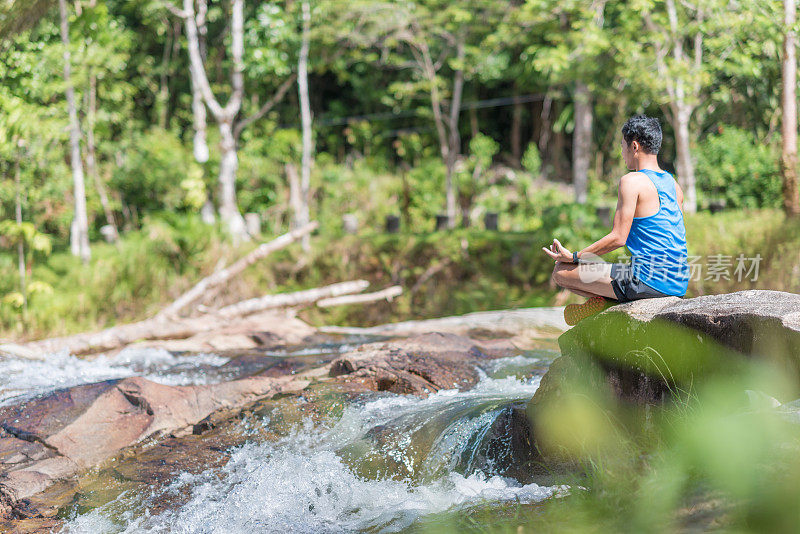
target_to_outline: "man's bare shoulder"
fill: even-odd
[[[648,178],[645,174],[637,171],[633,171],[623,175],[620,179],[619,184],[620,188],[631,189],[638,189],[644,183],[642,178]]]

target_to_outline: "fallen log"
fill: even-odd
[[[444,332],[462,335],[474,330],[494,332],[497,336],[505,332],[511,337],[511,333],[523,334],[530,331],[537,337],[545,337],[565,331],[569,328],[563,319],[563,307],[542,307],[534,308],[476,312],[458,316],[392,323],[370,327],[321,326],[319,332],[334,334],[360,335],[412,336],[430,332]]]
[[[198,332],[224,326],[219,319],[208,316],[196,317],[198,318],[175,319],[166,321],[160,318],[153,318],[133,323],[108,328],[99,332],[85,333],[30,342],[14,346],[5,345],[0,348],[2,352],[26,359],[40,359],[48,354],[64,351],[74,355],[82,355],[108,351],[119,348],[140,340],[177,339],[188,337]]]
[[[389,301],[402,294],[403,290],[401,286],[393,286],[376,292],[358,295],[348,295],[338,296],[321,299],[316,302],[317,306],[323,308],[343,305],[367,303],[385,299]]]
[[[349,298],[341,296],[362,291],[370,284],[362,279],[355,281],[343,282],[317,288],[291,293],[268,295],[239,302],[222,308],[215,313],[219,316],[227,318],[246,315],[272,308],[294,306],[316,302],[322,300],[329,300],[337,298]]]
[[[28,359],[41,359],[47,354],[64,351],[74,355],[82,355],[108,351],[123,347],[137,341],[187,338],[200,332],[218,329],[233,323],[243,316],[273,308],[287,307],[311,303],[322,298],[361,291],[368,286],[368,281],[356,280],[308,290],[262,297],[248,300],[222,308],[218,312],[192,318],[166,318],[156,317],[138,322],[113,327],[94,333],[86,333],[31,342],[23,344],[8,344],[0,345],[0,352]]]
[[[220,286],[243,271],[252,264],[268,255],[289,245],[315,230],[319,226],[315,220],[302,227],[291,231],[267,243],[261,245],[251,252],[228,267],[220,270],[203,279],[156,315],[156,318],[162,319],[175,316],[184,308],[202,298],[210,289]]]

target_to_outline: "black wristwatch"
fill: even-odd
[[[578,264],[580,263],[580,261],[578,257],[578,252],[576,251],[572,253],[572,255],[573,263]]]

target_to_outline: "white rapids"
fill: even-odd
[[[347,406],[341,418],[325,427],[308,422],[278,442],[249,442],[233,451],[230,461],[222,468],[195,474],[183,473],[168,486],[149,496],[123,494],[113,501],[71,519],[63,531],[70,533],[104,533],[165,532],[247,534],[266,532],[286,533],[397,532],[410,526],[421,517],[483,503],[534,502],[565,493],[566,487],[547,487],[534,484],[523,485],[512,479],[478,471],[460,473],[453,470],[448,462],[462,453],[466,443],[475,442],[474,436],[486,431],[492,420],[485,415],[503,404],[529,399],[538,387],[539,377],[519,379],[513,376],[494,378],[483,375],[478,385],[468,392],[442,391],[424,399],[400,396],[387,396]],[[342,448],[364,440],[371,430],[389,428],[393,430],[394,447],[401,452],[405,442],[410,445],[411,434],[443,414],[452,416],[428,451],[422,467],[434,462],[436,476],[412,476],[401,479],[385,476],[361,477],[341,455]],[[187,495],[176,508],[152,514],[147,509],[152,498],[170,495]],[[521,363],[518,359],[507,359],[512,367]]]
[[[162,348],[125,348],[114,356],[101,356],[90,359],[72,356],[65,352],[51,354],[41,361],[6,357],[0,359],[0,406],[58,389],[105,380],[135,376],[141,376],[165,385],[180,385],[201,384],[220,381],[218,373],[210,372],[226,363],[229,359],[213,354],[174,355]]]

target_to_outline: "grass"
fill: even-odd
[[[329,228],[313,239],[311,252],[305,255],[296,244],[254,265],[208,303],[224,304],[263,294],[301,289],[357,278],[367,279],[374,290],[400,283],[406,292],[391,303],[303,310],[300,316],[314,324],[370,325],[383,322],[450,315],[482,310],[551,305],[557,292],[549,284],[551,263],[539,249],[553,237],[567,237],[566,246],[584,246],[607,230],[598,226],[582,227],[558,221],[530,232],[490,232],[477,229],[459,229],[451,232],[390,234],[367,230],[356,236],[336,234]],[[254,244],[233,248],[217,229],[211,229],[193,217],[174,215],[150,218],[141,230],[127,233],[118,246],[94,242],[91,264],[83,265],[64,250],[56,251],[49,257],[35,259],[31,279],[49,284],[53,292],[32,295],[27,314],[10,302],[0,303],[0,337],[22,340],[96,329],[150,316],[201,278],[246,253]],[[686,220],[690,255],[762,256],[757,281],[728,279],[692,281],[687,296],[755,288],[800,291],[800,224],[773,210],[688,214]],[[16,258],[9,250],[0,255],[0,298],[17,290]]]

